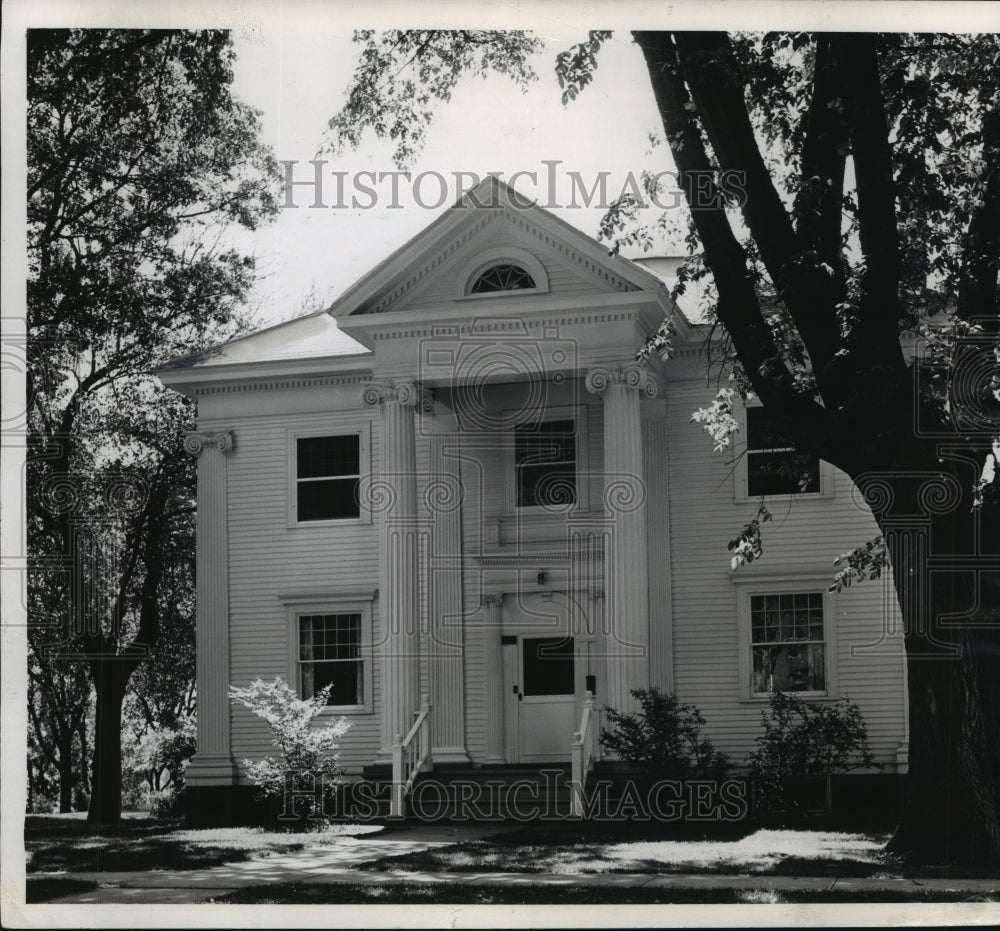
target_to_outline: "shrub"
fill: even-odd
[[[343,717],[331,719],[324,724],[313,724],[324,709],[331,686],[320,689],[311,699],[299,699],[293,689],[278,676],[271,683],[257,678],[246,688],[230,687],[228,696],[266,722],[271,732],[273,744],[281,755],[242,761],[261,798],[285,799],[287,788],[296,793],[283,807],[286,811],[304,811],[309,820],[324,820],[324,808],[342,782],[337,754],[332,752],[338,747],[337,741],[350,729],[350,723]]]
[[[612,730],[602,730],[600,740],[602,747],[649,774],[664,779],[686,779],[690,778],[723,779],[730,764],[728,757],[714,748],[709,739],[700,736],[705,720],[694,706],[679,704],[676,696],[652,689],[631,689],[631,694],[641,705],[641,713],[621,713],[611,708],[605,708],[606,718],[613,726]]]
[[[131,744],[126,763],[126,768],[144,778],[153,795],[169,786],[179,787],[183,785],[183,776],[186,765],[196,750],[196,723],[193,716],[185,716],[170,724],[162,724],[158,727],[147,729],[135,744]]]
[[[755,787],[757,802],[765,809],[779,808],[788,803],[789,781],[799,777],[822,777],[845,773],[855,768],[876,765],[868,744],[866,724],[858,706],[845,697],[835,703],[808,702],[779,691],[772,695],[768,710],[762,712],[763,733],[756,739],[757,749],[749,754],[746,762],[749,776]]]

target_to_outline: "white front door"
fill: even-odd
[[[576,676],[574,639],[570,637],[536,636],[520,636],[520,657],[518,709],[519,757],[525,763],[567,762],[570,758],[570,746],[577,723],[575,689]]]

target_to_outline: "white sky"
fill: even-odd
[[[538,172],[538,187],[526,176],[517,186],[529,196],[547,197],[545,160],[559,160],[556,201],[569,205],[571,191],[566,171],[578,171],[589,189],[602,171],[609,171],[608,198],[617,196],[630,171],[638,178],[642,169],[662,170],[674,167],[665,144],[651,152],[649,137],[659,124],[641,54],[624,32],[601,49],[595,81],[574,101],[563,108],[553,66],[556,53],[587,36],[585,28],[554,35],[534,62],[539,79],[524,95],[506,77],[464,78],[449,104],[440,107],[412,174],[430,170],[445,176],[452,187],[442,208],[430,209],[440,198],[440,184],[430,176],[420,188],[422,206],[413,199],[411,185],[400,180],[399,208],[392,210],[390,182],[378,184],[379,202],[373,209],[311,208],[312,189],[298,186],[293,195],[299,209],[282,209],[276,222],[241,243],[255,252],[264,277],[257,298],[262,326],[324,305],[427,224],[456,199],[453,172],[502,172],[504,180],[518,170]],[[359,49],[350,39],[354,22],[338,13],[338,7],[292,6],[266,21],[246,24],[234,32],[237,95],[263,112],[264,137],[280,160],[296,160],[295,180],[310,180],[327,121],[341,107]],[[357,171],[393,172],[392,144],[380,142],[371,133],[357,150],[338,160],[326,154],[323,199],[328,205],[337,201],[334,171],[346,171],[346,202]],[[553,211],[588,234],[595,235],[603,209],[589,207],[577,206]]]

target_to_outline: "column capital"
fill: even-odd
[[[379,405],[389,402],[395,402],[402,406],[416,407],[420,413],[432,413],[434,400],[433,391],[413,381],[374,381],[365,385],[362,390],[362,399],[365,404],[372,405]]]
[[[652,398],[657,395],[657,383],[646,367],[636,362],[616,363],[612,366],[596,366],[588,371],[585,382],[588,391],[598,395],[612,385],[622,385],[629,389],[639,391]]]
[[[206,446],[214,446],[225,454],[229,453],[233,450],[234,437],[232,431],[196,431],[186,434],[184,441],[184,450],[192,455],[198,456]]]
[[[491,593],[483,596],[482,599],[482,603],[483,607],[493,606],[499,609],[502,605],[504,598],[504,593]]]

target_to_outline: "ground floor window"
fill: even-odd
[[[365,704],[363,659],[361,654],[362,632],[362,613],[329,613],[325,614],[303,614],[298,616],[298,655],[300,695],[308,699],[327,686],[331,686],[327,701],[329,706],[360,706]]]
[[[826,644],[824,622],[824,596],[822,592],[753,594],[750,598],[751,656],[751,693],[756,696],[778,691],[805,692],[823,692],[827,690],[826,671]]]

